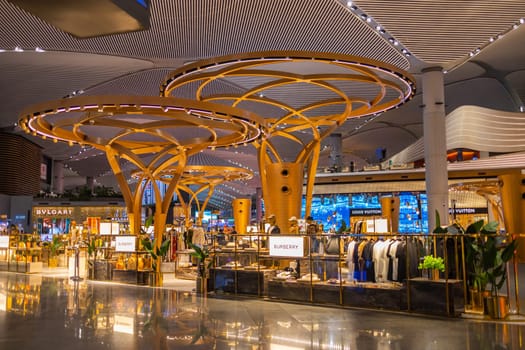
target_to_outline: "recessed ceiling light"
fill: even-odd
[[[14,48],[15,53],[16,52],[23,52],[24,51],[21,47],[17,46]]]
[[[35,52],[45,52],[45,50],[39,47],[36,47],[35,50]]]

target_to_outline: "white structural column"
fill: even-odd
[[[439,212],[442,226],[448,223],[448,182],[447,159],[446,132],[444,94],[444,79],[442,70],[439,66],[422,70],[423,76],[422,82],[423,92],[423,110],[424,144],[426,189],[428,200],[428,208],[429,232],[432,232],[436,225],[436,210]]]

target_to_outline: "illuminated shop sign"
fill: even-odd
[[[449,208],[449,213],[451,214],[455,213],[456,214],[487,214],[488,212],[488,208]]]
[[[305,253],[305,237],[277,236],[270,236],[269,239],[269,256],[292,257],[304,257]]]
[[[72,216],[73,214],[73,208],[38,208],[36,209],[35,210],[35,215],[38,216]]]
[[[373,208],[369,209],[351,209],[350,211],[350,215],[353,216],[373,216],[382,215],[382,210],[380,209],[376,209]]]

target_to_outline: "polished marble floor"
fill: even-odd
[[[188,282],[170,283],[168,288],[154,288],[95,282],[75,282],[60,276],[27,275],[0,271],[0,350],[47,349],[228,349],[244,349],[295,350],[304,349],[373,350],[502,349],[525,349],[525,322],[494,322],[457,318],[437,318],[364,310],[329,308],[255,300],[231,300],[197,297]]]

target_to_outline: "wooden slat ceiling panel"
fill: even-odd
[[[425,62],[446,65],[453,65],[455,61],[465,59],[467,53],[488,43],[490,38],[508,30],[510,26],[525,16],[525,2],[520,0],[478,1],[452,0],[442,1],[420,0],[403,0],[399,1],[379,0],[359,0],[354,2],[357,6],[378,22],[413,54]]]
[[[405,69],[409,68],[407,58],[378,35],[367,25],[336,1],[328,0],[283,1],[279,0],[227,0],[219,2],[215,0],[151,0],[151,28],[143,31],[78,40],[46,23],[5,0],[0,0],[0,19],[5,28],[0,34],[0,47],[5,48],[23,47],[28,48],[42,47],[47,50],[59,50],[89,52],[123,56],[149,58],[154,60],[187,58],[191,60],[234,53],[267,50],[304,50],[334,52],[364,56],[393,64]]]

